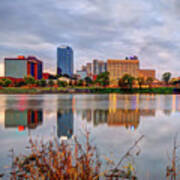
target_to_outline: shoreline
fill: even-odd
[[[93,87],[89,88],[79,87],[69,88],[71,87],[63,88],[48,87],[42,88],[38,88],[34,87],[32,88],[6,87],[8,88],[4,88],[0,89],[0,93],[1,95],[4,94],[108,94],[112,93],[123,94],[180,94],[180,88],[166,87],[155,88],[137,89],[131,89],[113,88],[107,88]]]

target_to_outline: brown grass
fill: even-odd
[[[95,180],[101,177],[104,179],[136,179],[136,177],[132,172],[131,168],[122,169],[122,167],[119,167],[124,159],[128,158],[131,152],[142,138],[141,136],[132,147],[130,147],[126,154],[122,157],[117,165],[112,169],[106,169],[105,172],[101,172],[101,163],[95,147],[91,145],[89,136],[89,132],[86,132],[85,138],[86,140],[85,144],[81,144],[75,136],[72,144],[66,141],[59,142],[56,138],[52,140],[45,143],[41,140],[34,140],[30,139],[29,141],[30,147],[29,145],[30,153],[26,155],[13,158],[11,177],[12,180],[19,179],[29,179],[54,180],[58,179],[63,180]]]

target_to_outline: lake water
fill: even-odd
[[[55,135],[59,138],[66,137],[70,140],[74,135],[81,136],[83,129],[88,128],[91,133],[91,137],[96,145],[102,158],[107,157],[117,162],[132,144],[142,135],[146,136],[139,144],[138,148],[142,150],[139,156],[134,158],[134,164],[139,179],[147,179],[154,180],[165,179],[166,167],[168,164],[168,152],[171,152],[173,145],[173,138],[180,128],[180,95],[121,95],[117,94],[101,95],[76,95],[64,94],[62,95],[0,95],[0,172],[5,172],[9,171],[8,167],[10,164],[9,150],[14,148],[16,154],[23,153],[26,145],[28,144],[28,139],[29,135],[35,137],[42,137],[48,139]]]

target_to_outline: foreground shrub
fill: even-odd
[[[84,145],[80,144],[76,137],[72,143],[63,141],[61,143],[56,139],[49,141],[46,144],[42,141],[34,141],[31,139],[29,140],[30,146],[30,153],[27,155],[14,158],[12,166],[11,179],[45,179],[52,180],[56,179],[65,180],[95,180],[101,177],[104,179],[113,179],[114,177],[119,179],[129,179],[133,180],[137,179],[135,175],[135,172],[133,167],[129,160],[132,156],[131,152],[132,152],[139,142],[143,137],[142,135],[127,151],[120,159],[118,163],[116,164],[108,158],[104,158],[107,162],[106,168],[102,171],[101,164],[96,148],[90,144],[89,135],[88,131],[85,136],[86,141]],[[126,160],[128,160],[126,166],[122,163]],[[139,154],[139,149],[138,151],[135,155]]]
[[[97,154],[96,148],[91,146],[89,142],[89,133],[86,138],[86,144],[84,149],[75,137],[75,145],[73,146],[65,142],[60,143],[56,140],[47,142],[49,143],[37,142],[39,141],[33,142],[31,138],[29,142],[30,144],[30,151],[31,153],[27,156],[16,157],[14,160],[13,165],[12,179],[20,179],[18,178],[27,179],[48,179],[52,180],[57,179],[75,179],[73,180],[80,179],[85,180],[98,179],[101,165]]]

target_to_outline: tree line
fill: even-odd
[[[54,76],[47,80],[43,79],[39,80],[35,80],[34,77],[30,76],[27,76],[23,79],[19,81],[13,81],[7,78],[4,78],[0,80],[0,86],[3,87],[10,87],[8,86],[17,87],[26,86],[26,85],[30,86],[41,87],[45,87],[49,86],[51,87],[55,86],[59,87],[76,86],[91,86],[96,85],[94,86],[108,87],[111,83],[109,77],[109,72],[104,72],[98,75],[97,76],[95,80],[94,80],[89,77],[87,77],[83,79],[74,79],[64,76],[67,78],[69,78],[69,82],[57,79],[60,78],[55,76]],[[135,83],[140,89],[144,86],[143,85],[149,86],[147,87],[151,88],[154,80],[153,78],[149,77],[145,79],[144,77],[140,77],[136,78],[128,74],[124,74],[124,76],[119,79],[118,82],[118,86],[122,88],[132,89]],[[162,81],[167,85],[170,83],[171,77],[172,76],[170,72],[167,72],[162,75]],[[176,82],[178,81],[173,81],[174,84],[178,83]]]

